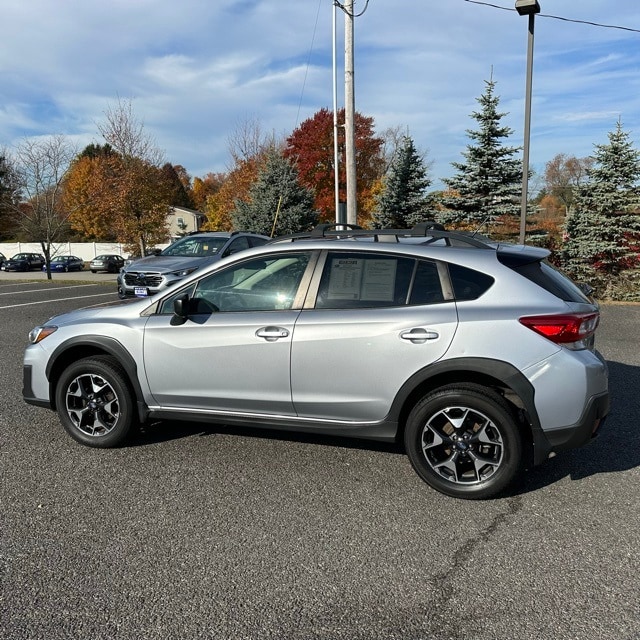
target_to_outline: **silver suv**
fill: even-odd
[[[263,245],[271,239],[266,236],[248,233],[232,232],[200,232],[181,238],[157,254],[145,257],[125,265],[119,274],[117,280],[118,294],[120,298],[133,297],[147,297],[167,288],[193,272],[219,260],[246,249]]]
[[[607,366],[593,347],[599,308],[582,290],[545,261],[548,251],[532,247],[498,244],[424,224],[412,230],[337,230],[329,224],[303,236],[291,236],[239,254],[186,277],[181,285],[146,299],[76,311],[51,319],[31,332],[24,360],[24,400],[57,411],[64,427],[75,440],[95,448],[121,445],[136,424],[158,419],[197,420],[403,442],[414,469],[429,485],[450,496],[474,499],[496,496],[510,489],[525,467],[545,461],[551,453],[583,445],[593,439],[609,410]]]

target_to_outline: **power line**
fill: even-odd
[[[365,5],[362,11],[357,14],[347,11],[346,7],[337,0],[334,0],[334,5],[341,9],[341,10],[352,18],[356,18],[361,16],[365,13],[367,9],[369,4],[369,0],[366,0]]]
[[[640,29],[637,29],[629,27],[616,25],[610,25],[589,21],[573,19],[552,15],[539,13],[536,17],[543,17],[568,22],[612,29],[622,30],[636,33],[640,33]],[[502,6],[478,0],[463,0],[466,2],[490,7],[507,11],[515,11],[515,8],[504,7]]]
[[[296,116],[296,123],[294,128],[297,128],[299,120],[306,83],[310,65],[311,63],[311,58],[314,46],[315,38],[317,31],[318,24],[322,0],[319,0],[313,32],[308,56],[305,71],[298,108]]]

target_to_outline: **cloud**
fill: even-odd
[[[332,105],[332,2],[279,2],[275,0],[184,0],[180,3],[163,0],[113,0],[106,2],[31,0],[27,3],[6,3],[3,7],[3,46],[0,50],[0,84],[3,100],[0,110],[0,146],[11,145],[24,136],[63,133],[79,141],[99,141],[97,126],[108,106],[120,98],[133,98],[133,109],[173,163],[184,165],[193,176],[226,169],[229,160],[225,141],[244,118],[258,118],[266,131],[286,135],[318,109]],[[446,177],[468,142],[465,130],[477,126],[470,116],[492,73],[507,124],[514,129],[512,145],[522,144],[527,21],[514,13],[459,0],[374,0],[355,22],[356,109],[373,118],[379,131],[394,126],[407,127],[419,148],[428,151],[434,178]],[[586,156],[595,144],[604,141],[620,115],[627,128],[640,132],[640,91],[638,34],[559,21],[541,16],[536,18],[534,61],[531,162],[540,167],[558,152]],[[640,28],[640,10],[627,0],[553,0],[543,0],[543,12],[572,18]],[[344,16],[338,15],[338,76],[342,80]],[[512,10],[513,0],[497,1]],[[343,99],[343,86],[339,81],[339,104]]]

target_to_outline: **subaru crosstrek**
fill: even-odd
[[[79,442],[96,448],[121,445],[137,424],[159,419],[194,420],[403,442],[415,471],[431,486],[447,495],[463,498],[486,498],[505,493],[528,466],[545,461],[551,453],[584,445],[596,435],[609,410],[607,367],[593,345],[599,318],[599,306],[576,285],[546,261],[548,251],[528,246],[497,244],[423,223],[414,229],[369,231],[321,226],[312,233],[280,239],[256,249],[250,249],[186,277],[179,286],[144,299],[81,310],[55,317],[31,331],[24,361],[24,398],[28,403],[56,410],[66,431]]]
[[[235,232],[200,232],[181,238],[157,254],[139,259],[124,266],[117,278],[118,294],[120,298],[133,297],[147,297],[165,289],[195,271],[245,249],[262,245],[269,241],[269,237],[256,234]]]

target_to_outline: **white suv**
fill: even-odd
[[[251,233],[229,232],[199,232],[181,238],[159,252],[126,264],[119,274],[117,280],[118,294],[120,298],[133,297],[147,297],[165,289],[195,271],[233,254],[249,248],[260,246],[270,241],[269,237]]]
[[[609,410],[607,366],[594,348],[594,335],[599,319],[598,307],[582,290],[545,261],[548,252],[538,248],[498,244],[424,224],[412,230],[340,230],[324,225],[310,234],[285,238],[231,257],[186,277],[178,287],[138,301],[77,311],[53,318],[31,332],[24,360],[24,398],[29,403],[57,410],[63,425],[72,437],[88,446],[107,447],[122,444],[136,423],[159,419],[200,420],[385,440],[402,440],[415,470],[428,484],[447,495],[464,498],[488,498],[505,492],[529,465],[542,463],[553,452],[583,445],[593,439]]]

